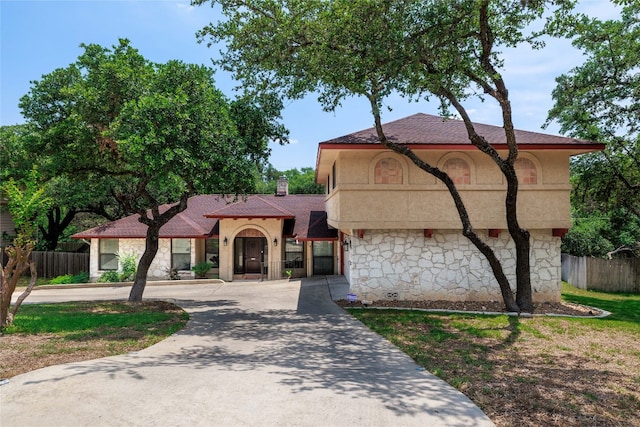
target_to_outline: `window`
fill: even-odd
[[[514,165],[517,177],[519,183],[524,185],[529,184],[537,184],[537,170],[535,164],[530,159],[524,158],[517,158]]]
[[[116,271],[118,268],[118,260],[117,256],[119,248],[119,239],[99,239],[99,270],[111,270]]]
[[[336,164],[334,161],[332,168],[332,189],[335,189],[336,185]]]
[[[375,173],[374,180],[375,184],[403,184],[403,172],[401,164],[398,160],[391,158],[384,158],[376,163],[374,175]]]
[[[313,275],[330,275],[334,274],[334,266],[333,262],[334,258],[333,241],[314,241],[312,245],[313,249]]]
[[[445,162],[443,168],[444,172],[446,172],[456,185],[463,184],[470,184],[470,168],[468,164],[465,160],[458,158],[451,158]]]
[[[172,257],[172,268],[178,270],[190,270],[191,266],[191,244],[190,239],[172,239],[171,251]]]
[[[219,238],[214,238],[210,239],[205,239],[205,261],[213,264],[212,268],[219,268]]]
[[[294,239],[285,239],[285,268],[304,268],[304,242],[299,242]]]

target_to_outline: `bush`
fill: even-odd
[[[89,274],[86,272],[82,272],[75,275],[68,274],[64,275],[58,276],[49,280],[49,284],[57,285],[62,284],[68,284],[85,283],[89,281]]]
[[[120,282],[120,278],[121,276],[118,272],[114,271],[107,271],[102,274],[98,280],[98,282],[104,283],[107,282]]]
[[[71,281],[72,279],[72,283],[85,283],[89,282],[89,277],[90,279],[89,273],[85,272],[81,272],[77,274],[73,276],[72,275]]]
[[[58,276],[57,277],[50,279],[49,284],[57,285],[62,284],[68,284],[73,283],[73,276],[69,274]]]
[[[128,255],[119,255],[120,262],[122,271],[120,281],[129,281],[134,280],[136,275],[137,269],[136,257],[133,253]]]
[[[191,270],[194,271],[195,274],[197,278],[205,277],[208,271],[213,267],[213,263],[204,261],[194,265]]]

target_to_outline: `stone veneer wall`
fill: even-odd
[[[168,279],[168,273],[171,263],[171,239],[161,238],[159,241],[159,249],[151,265],[147,276],[149,280],[158,279]],[[137,263],[145,250],[145,239],[135,238],[128,239],[119,239],[119,246],[118,253],[124,255],[135,254]],[[98,270],[98,239],[92,239],[91,246],[91,267],[91,280],[95,281],[103,272]],[[195,265],[195,247],[193,239],[191,241],[191,264]],[[192,276],[192,272],[181,272],[181,276]]]
[[[422,230],[366,230],[362,239],[350,235],[351,246],[347,256],[350,269],[350,292],[355,293],[360,300],[376,300],[395,299],[404,300],[497,301],[502,300],[499,288],[486,259],[460,232],[453,230],[436,230],[431,238],[425,238]],[[551,230],[533,230],[531,234],[531,277],[534,302],[560,301],[561,265],[560,238],[551,236]],[[501,261],[506,274],[515,289],[515,246],[508,233],[504,230],[498,238],[488,237],[485,232],[483,238],[494,250]]]

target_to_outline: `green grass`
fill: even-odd
[[[106,357],[144,349],[164,339],[184,327],[188,319],[188,314],[175,305],[160,301],[147,301],[137,304],[113,301],[95,302],[71,302],[55,304],[27,304],[20,307],[12,326],[4,329],[5,339],[0,347],[0,378],[8,378],[36,369],[57,364]]]
[[[167,336],[182,328],[189,316],[183,311],[179,317],[182,321],[176,323],[171,320],[176,317],[175,313],[160,311],[153,305],[137,304],[131,304],[123,302],[69,302],[53,304],[26,304],[20,308],[14,321],[14,325],[5,329],[4,334],[44,334],[51,333],[63,336],[67,339],[84,339],[97,336],[110,336],[117,335],[126,329],[142,332],[146,335]],[[169,322],[170,326],[164,327],[164,322]]]
[[[609,321],[619,321],[640,324],[640,295],[634,294],[610,293],[582,290],[574,287],[564,282],[562,288],[562,297],[565,301],[600,308],[610,312],[611,316],[604,318]]]

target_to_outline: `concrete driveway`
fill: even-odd
[[[160,343],[139,352],[84,362],[53,366],[15,377],[0,387],[0,422],[2,426],[398,426],[492,426],[491,421],[466,397],[436,377],[422,370],[406,355],[345,313],[330,300],[346,296],[347,287],[343,277],[324,277],[300,281],[242,282],[190,285],[147,286],[145,298],[173,300],[189,312],[191,319],[185,329]],[[34,290],[28,302],[126,298],[129,288]]]

